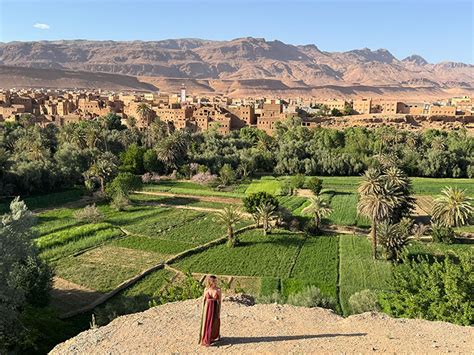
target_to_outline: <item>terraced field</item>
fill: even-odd
[[[250,192],[265,191],[278,194],[285,177],[260,179],[222,191],[185,181],[167,181],[145,186],[145,191],[166,192],[167,196],[135,194],[131,197],[134,204],[125,211],[115,211],[105,204],[97,205],[104,217],[97,223],[82,223],[73,216],[78,209],[76,193],[59,194],[44,202],[44,206],[64,206],[36,213],[39,224],[35,229],[37,236],[35,240],[43,258],[53,266],[58,277],[93,291],[108,292],[124,281],[173,256],[225,236],[225,228],[215,220],[213,212],[230,204],[241,206],[241,198]],[[351,313],[347,300],[354,293],[364,289],[386,289],[392,268],[388,262],[372,260],[369,241],[363,236],[313,236],[276,229],[265,238],[260,230],[249,230],[240,234],[241,244],[231,249],[222,244],[186,256],[171,265],[178,270],[192,272],[197,279],[208,273],[220,275],[223,287],[246,292],[258,296],[279,292],[285,297],[302,290],[306,285],[314,285],[339,304],[338,309],[346,315]],[[323,177],[324,183],[323,195],[329,200],[334,211],[324,222],[346,226],[368,226],[369,222],[356,214],[357,197],[355,190],[360,178],[336,177]],[[118,307],[117,314],[146,309],[149,301],[174,274],[172,270],[157,270],[96,309],[106,317],[110,316],[112,307]],[[424,211],[431,205],[434,188],[451,181],[438,182],[431,187],[432,180],[419,179],[414,182],[415,191],[425,194],[417,196],[420,209]],[[306,196],[278,196],[279,202],[296,216],[300,216],[308,201]],[[419,253],[440,254],[465,249],[465,245],[442,246],[415,244],[409,250],[414,254]],[[251,220],[243,220],[236,228],[250,225]],[[34,205],[42,209],[39,199],[32,199]],[[455,182],[466,189],[467,184],[463,180]]]

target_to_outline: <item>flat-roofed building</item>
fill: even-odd
[[[352,106],[354,111],[358,114],[371,114],[372,100],[371,98],[359,98],[361,99],[357,99],[353,100]]]
[[[455,116],[456,114],[456,107],[452,106],[443,106],[431,105],[429,109],[429,115],[432,116]]]

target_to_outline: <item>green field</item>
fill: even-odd
[[[57,276],[99,292],[109,292],[125,281],[181,252],[192,249],[225,236],[225,228],[216,219],[213,211],[234,203],[241,208],[241,198],[252,192],[265,191],[278,195],[285,177],[275,178],[267,177],[238,186],[230,187],[228,191],[216,191],[210,187],[184,181],[165,181],[145,186],[145,191],[163,191],[190,196],[173,197],[139,194],[132,194],[133,205],[120,212],[113,209],[105,202],[96,204],[103,217],[98,223],[83,223],[73,216],[80,208],[78,203],[67,204],[81,198],[76,190],[44,197],[44,201],[35,197],[30,202],[31,206],[54,208],[37,212],[38,224],[35,228],[35,242],[43,258],[52,266]],[[196,279],[210,273],[219,275],[222,286],[248,293],[258,297],[279,292],[284,299],[310,285],[318,287],[324,295],[335,301],[336,311],[348,316],[351,312],[348,301],[351,295],[364,289],[385,290],[391,277],[391,264],[385,261],[372,259],[370,242],[363,236],[314,236],[282,230],[274,230],[264,237],[261,229],[242,232],[239,236],[241,242],[236,248],[229,248],[223,243],[192,253],[177,260],[171,266],[182,271],[191,271]],[[144,310],[174,273],[165,269],[155,271],[94,310],[100,324],[105,324],[118,315]],[[323,194],[330,202],[333,212],[323,223],[365,227],[370,224],[356,213],[358,177],[322,177],[324,184]],[[411,255],[425,255],[431,258],[451,252],[461,252],[473,246],[467,245],[411,242],[408,248]],[[436,179],[420,179],[414,179],[414,191],[424,195],[436,195],[444,185],[455,185],[466,189],[470,180]],[[300,219],[302,211],[308,204],[308,198],[300,196],[277,196],[280,204]],[[233,198],[229,200],[201,201],[198,196]],[[237,224],[236,229],[252,224],[252,220],[244,220]],[[231,286],[225,283],[232,279]]]
[[[381,260],[373,260],[372,256],[370,243],[367,238],[358,236],[340,236],[339,252],[340,262],[339,272],[340,300],[342,310],[344,315],[349,315],[351,312],[348,302],[351,295],[364,289],[379,290],[387,289],[387,283],[391,276],[391,263]]]
[[[275,231],[270,235],[263,237],[261,230],[251,230],[243,233],[239,236],[240,242],[239,246],[235,248],[229,248],[225,245],[216,246],[201,253],[193,255],[179,261],[174,265],[179,269],[184,271],[189,270],[193,272],[206,273],[212,273],[222,275],[264,276],[285,277],[289,274],[291,267],[304,240],[302,235],[284,231]]]
[[[30,210],[42,209],[55,207],[63,205],[63,204],[73,202],[78,200],[82,197],[84,192],[82,188],[76,188],[52,193],[34,195],[32,196],[20,196]],[[9,209],[9,205],[12,199],[13,198],[7,198],[3,199],[0,199],[0,214],[6,213]]]

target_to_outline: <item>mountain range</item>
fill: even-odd
[[[0,66],[4,66],[0,73],[0,87],[16,83],[6,80],[3,73],[9,73],[9,68],[16,67],[16,76],[22,84],[28,84],[17,67],[30,68],[27,76],[31,77],[31,69],[55,71],[59,77],[64,72],[93,73],[97,72],[132,76],[144,83],[156,86],[163,90],[172,89],[184,83],[196,92],[219,92],[236,95],[263,93],[270,91],[306,95],[328,92],[332,95],[401,95],[412,94],[441,95],[460,92],[469,93],[474,90],[474,65],[454,62],[429,63],[418,54],[399,60],[386,49],[371,50],[367,48],[341,52],[328,52],[320,50],[316,45],[290,45],[277,40],[270,41],[260,38],[247,37],[226,41],[216,41],[197,39],[173,39],[158,41],[135,41],[127,42],[76,40],[0,43]],[[35,80],[35,85],[53,86],[47,79]],[[83,85],[88,79],[83,79],[79,84]],[[75,84],[74,80],[68,80],[70,85]]]

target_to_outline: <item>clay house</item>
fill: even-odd
[[[372,100],[371,98],[359,98],[361,99],[357,99],[353,100],[352,105],[353,109],[356,113],[361,115],[366,114],[371,114]]]
[[[429,109],[429,115],[432,116],[455,116],[456,114],[456,107],[452,106],[445,106],[431,105]]]

